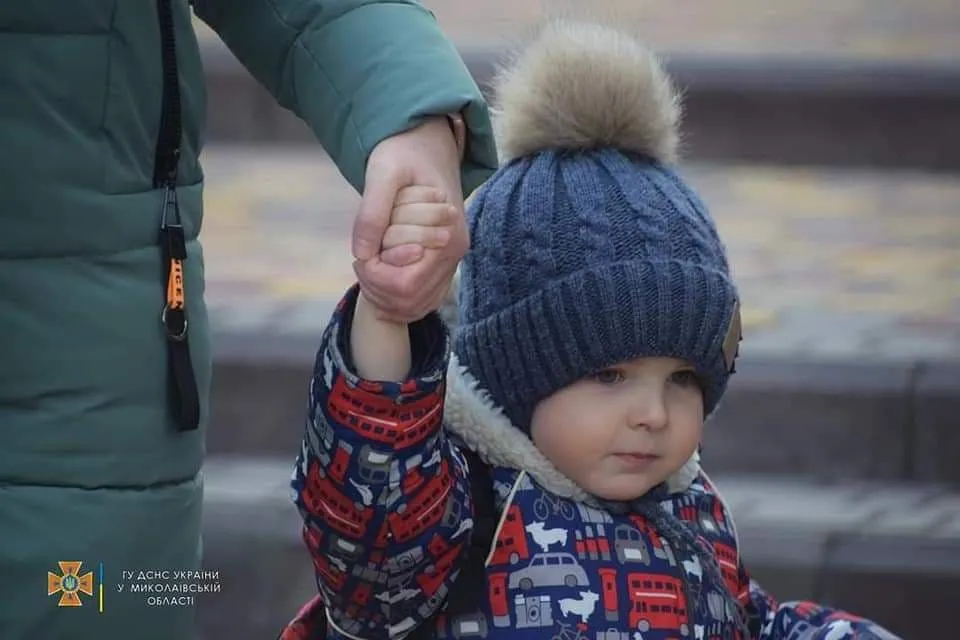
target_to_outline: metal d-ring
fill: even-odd
[[[171,331],[169,326],[167,323],[168,313],[171,309],[170,305],[166,304],[163,309],[161,316],[161,321],[166,330],[169,339],[176,342],[181,342],[186,338],[188,323],[185,313],[184,314],[182,327],[179,332],[175,333]]]

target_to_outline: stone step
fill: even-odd
[[[818,361],[760,357],[743,359],[721,407],[704,430],[704,462],[719,472],[746,472],[807,476],[812,478],[906,480],[960,483],[960,364],[911,364],[884,362]],[[306,338],[220,336],[214,374],[211,425],[207,448],[214,453],[287,456],[296,454],[306,412],[307,390],[316,343]]]
[[[724,241],[743,301],[744,338],[738,372],[714,422],[706,430],[705,457],[716,470],[810,475],[960,482],[960,374],[960,219],[956,215],[960,184],[956,176],[905,171],[820,170],[689,163],[682,170],[708,203]],[[349,233],[359,199],[326,158],[306,148],[214,146],[205,151],[204,163],[208,181],[202,237],[216,361],[210,446],[213,452],[288,455],[297,447],[312,362],[321,332],[337,299],[353,281]]]
[[[956,215],[960,184],[956,176],[902,171],[816,170],[690,163],[682,169],[709,206],[726,245],[743,302],[744,343],[729,394],[706,432],[706,457],[716,470],[960,482],[960,368],[960,219]],[[216,365],[210,445],[213,452],[287,456],[296,449],[305,408],[307,382],[321,332],[337,299],[353,281],[350,234],[358,199],[329,161],[306,148],[211,146],[204,154],[207,185],[203,234],[208,303],[214,334]]]
[[[960,493],[934,484],[863,482],[819,482],[796,478],[716,473],[714,477],[734,513],[745,560],[755,578],[780,600],[810,598],[875,619],[906,638],[943,638],[942,632],[953,624],[952,614],[960,605]],[[221,593],[204,595],[198,604],[202,639],[260,640],[274,637],[280,628],[315,591],[310,561],[299,539],[299,518],[290,501],[288,483],[293,460],[213,456],[205,463],[205,567],[220,572]]]
[[[693,52],[678,52],[665,55],[668,70],[673,74],[685,98],[685,156],[695,160],[742,161],[802,165],[876,166],[950,170],[960,169],[960,128],[954,126],[960,109],[960,65],[956,61],[847,59],[812,56],[803,57],[733,53],[710,55]],[[271,97],[254,81],[219,40],[209,36],[201,41],[207,76],[209,100],[208,137],[213,142],[256,142],[313,143],[315,139],[307,127],[290,113],[276,106]],[[461,48],[461,55],[480,86],[486,88],[503,50],[495,45]]]

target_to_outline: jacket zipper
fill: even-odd
[[[178,168],[181,152],[182,122],[173,15],[172,0],[156,0],[161,44],[163,94],[161,116],[155,158],[153,183],[155,188],[163,190],[163,201],[160,218],[159,242],[163,258],[164,278],[166,282],[165,302],[161,314],[161,321],[166,335],[169,403],[179,431],[190,431],[198,428],[200,417],[199,395],[189,349],[188,334],[189,327],[185,291],[185,265],[187,258],[185,234],[180,214],[177,191]]]

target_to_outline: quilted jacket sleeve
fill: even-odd
[[[898,640],[897,636],[873,622],[846,612],[806,601],[798,601],[778,603],[756,582],[748,578],[745,571],[740,571],[748,587],[749,596],[747,606],[748,615],[753,621],[757,640],[785,640],[799,638],[814,640]]]
[[[779,602],[751,577],[740,554],[735,525],[730,511],[718,489],[705,474],[701,474],[696,483],[697,491],[690,492],[690,500],[697,506],[692,509],[679,508],[681,517],[685,519],[710,541],[716,551],[718,563],[728,588],[744,610],[752,640],[898,640],[897,636],[870,621],[840,610],[805,601]]]
[[[194,0],[194,12],[215,31],[247,69],[284,106],[306,121],[347,180],[362,193],[367,157],[379,141],[417,125],[424,117],[462,112],[468,129],[467,151],[462,168],[463,193],[470,193],[494,171],[498,162],[486,103],[455,48],[442,32],[432,14],[415,0]]]
[[[311,384],[305,437],[292,480],[294,499],[304,521],[303,536],[313,561],[322,599],[334,629],[366,638],[401,638],[442,606],[472,529],[471,505],[465,460],[447,439],[441,425],[448,343],[446,330],[436,313],[410,327],[414,364],[410,377],[401,384],[362,380],[352,370],[348,352],[350,323],[357,292],[355,287],[340,304],[324,335],[317,357]]]

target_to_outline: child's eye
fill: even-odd
[[[701,383],[699,378],[694,370],[688,370],[684,370],[675,372],[671,375],[671,382],[683,387],[700,387]]]
[[[624,378],[622,372],[614,369],[607,369],[595,373],[592,375],[592,379],[601,384],[609,385],[610,384],[615,384],[622,381]]]

